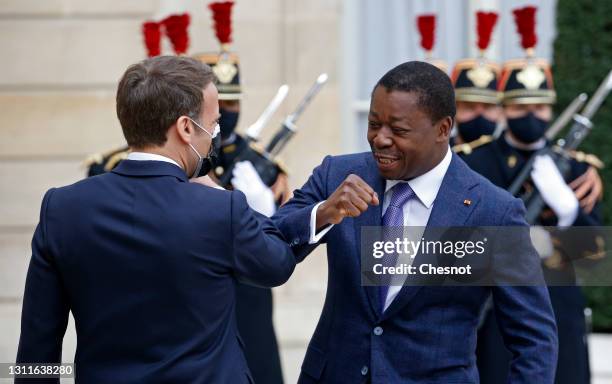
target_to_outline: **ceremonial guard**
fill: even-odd
[[[287,200],[290,196],[286,173],[279,163],[274,161],[265,162],[267,166],[274,167],[277,176],[271,185],[267,185],[257,171],[262,165],[257,163],[257,147],[235,131],[240,115],[242,93],[240,79],[239,56],[230,51],[232,29],[231,16],[234,2],[225,1],[208,4],[212,12],[215,34],[220,44],[220,51],[193,55],[211,67],[216,76],[219,101],[221,136],[221,146],[214,169],[214,175],[225,188],[238,189],[244,193],[251,208],[266,216],[274,214],[278,205]],[[271,288],[262,288],[236,283],[236,312],[239,332],[244,342],[246,359],[255,382],[275,384],[283,382],[282,372],[277,342],[273,324],[273,300]],[[241,162],[245,157],[253,161]],[[255,152],[246,157],[245,152]]]
[[[501,95],[497,89],[500,72],[499,66],[485,57],[485,52],[489,45],[492,33],[498,17],[497,13],[480,11],[476,13],[477,36],[477,44],[480,55],[476,58],[470,58],[461,60],[456,63],[451,74],[451,79],[455,88],[455,97],[457,105],[455,136],[453,138],[453,150],[457,153],[462,147],[467,153],[472,146],[484,144],[492,141],[502,113],[500,103]]]
[[[551,156],[533,156],[543,149],[552,147],[545,135],[552,116],[552,109],[556,96],[549,64],[544,60],[533,57],[536,42],[535,27],[535,7],[527,7],[513,11],[527,57],[523,59],[510,61],[504,64],[499,82],[499,89],[503,94],[502,102],[507,128],[497,139],[478,139],[474,142],[458,146],[456,150],[472,169],[480,173],[501,188],[512,190],[524,167],[532,167],[527,188],[535,189],[545,204],[534,219],[528,219],[530,224],[562,227],[575,226],[593,226],[601,224],[598,203],[594,207],[581,207],[571,182],[578,179],[594,167],[602,167],[601,162],[594,156],[574,151],[566,154],[570,159],[570,171],[563,176]],[[572,247],[554,240],[555,251],[543,258],[543,267],[546,280],[559,286],[550,286],[549,291],[557,323],[559,342],[559,358],[557,366],[556,383],[561,384],[589,383],[589,370],[584,311],[585,301],[581,290],[576,284],[572,259],[586,255],[595,259],[601,256],[601,239],[594,236],[579,243],[580,255],[562,251]],[[481,384],[497,384],[505,381],[511,356],[504,346],[493,311],[486,311],[478,334],[477,357]]]

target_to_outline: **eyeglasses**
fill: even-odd
[[[218,122],[217,122],[213,128],[213,132],[212,134],[202,126],[194,120],[192,118],[188,117],[195,125],[204,131],[211,136],[212,139],[215,139],[217,137],[220,132],[220,126]]]

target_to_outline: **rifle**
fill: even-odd
[[[544,201],[536,188],[527,188],[523,193],[519,194],[523,186],[530,178],[531,173],[536,156],[543,155],[550,155],[564,178],[569,174],[571,166],[571,158],[569,154],[579,146],[588,135],[593,128],[593,124],[591,120],[612,89],[612,69],[606,77],[580,114],[574,114],[572,126],[565,136],[557,141],[557,150],[547,147],[536,152],[528,161],[512,183],[508,191],[512,194],[522,199],[525,204],[526,210],[525,220],[530,224],[534,224],[539,217],[541,212],[545,205]]]

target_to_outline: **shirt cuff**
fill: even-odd
[[[333,226],[333,224],[329,225],[317,233],[316,232],[316,214],[318,207],[326,200],[323,200],[315,205],[311,211],[310,222],[310,229],[309,244],[315,244],[319,242],[322,238]]]

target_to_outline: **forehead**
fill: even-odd
[[[211,81],[203,90],[203,104],[202,113],[203,117],[207,120],[214,120],[218,118],[219,112],[218,93],[215,85]]]
[[[373,104],[377,107],[416,107],[419,100],[419,93],[415,91],[409,91],[389,90],[383,86],[378,86],[374,91],[372,97]]]
[[[370,108],[370,114],[380,116],[385,115],[389,115],[395,118],[402,118],[419,114],[427,115],[425,109],[419,105],[419,93],[414,91],[406,92],[407,91],[389,90],[382,86],[378,86],[373,93]]]
[[[210,82],[209,84],[205,86],[203,90],[204,99],[213,97],[218,100],[218,92],[216,87],[214,83]]]

